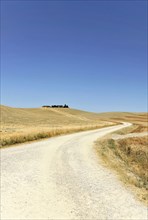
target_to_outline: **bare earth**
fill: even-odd
[[[124,135],[122,135],[116,134],[112,135],[112,139],[116,140],[129,138],[136,137],[141,137],[148,136],[148,132],[143,132],[141,133],[132,133]]]
[[[43,219],[94,219],[101,220],[106,219],[110,220],[133,219],[142,220],[147,219],[147,211],[145,206],[136,200],[133,194],[122,186],[115,175],[110,171],[101,165],[98,165],[98,158],[93,149],[93,142],[99,137],[101,137],[109,133],[130,125],[130,123],[125,123],[125,124],[112,127],[78,133],[59,137],[49,138],[51,139],[40,142],[32,143],[5,149],[1,149],[1,219],[20,219]]]

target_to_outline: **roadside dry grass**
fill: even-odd
[[[137,196],[140,200],[147,204],[148,200],[148,171],[147,173],[148,167],[148,136],[140,137],[133,137],[115,140],[112,138],[112,134],[108,136],[103,138],[104,139],[96,141],[95,149],[97,153],[101,159],[104,165],[114,170],[119,177],[126,186],[129,186]],[[144,122],[139,123],[139,117],[137,117],[138,121],[137,122],[135,116],[133,121],[134,125],[116,132],[114,134],[118,134],[123,135],[131,133],[139,133],[143,132],[148,131],[148,124]]]
[[[105,124],[104,126],[94,125],[88,125],[86,126],[70,126],[59,128],[43,129],[45,130],[35,129],[28,129],[27,132],[24,128],[23,132],[14,132],[10,134],[7,134],[1,135],[1,142],[0,147],[8,147],[8,146],[16,144],[21,143],[32,141],[39,140],[39,139],[48,138],[60,135],[73,133],[82,131],[91,130],[99,128],[105,127]]]
[[[32,141],[44,138],[52,137],[58,135],[71,133],[81,131],[99,128],[106,126],[110,126],[116,123],[108,122],[99,119],[98,114],[72,109],[48,109],[36,108],[32,109],[20,108],[14,108],[3,106],[1,106],[1,127],[0,131],[1,139],[1,147],[7,146],[28,141]]]
[[[125,135],[123,134],[136,133],[148,132],[148,126],[144,126],[136,124],[133,124],[132,126],[125,128],[116,132],[116,134]]]

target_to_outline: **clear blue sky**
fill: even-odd
[[[11,1],[1,1],[1,26],[1,79],[2,89],[1,96],[2,104],[10,106],[21,107],[36,107],[47,104],[67,104],[74,108],[97,112],[112,111],[147,111],[147,53],[146,48],[147,38],[146,34],[147,30],[146,18],[147,14],[146,7],[147,1],[123,0],[125,1],[66,1]]]

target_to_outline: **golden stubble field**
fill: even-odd
[[[134,113],[120,112],[98,113],[100,114],[71,109],[54,109],[32,108],[13,108],[4,106],[0,106],[1,126],[0,132],[1,136],[1,147],[7,147],[11,145],[25,142],[38,140],[44,138],[81,131],[105,127],[117,124],[123,122],[130,122],[134,125],[116,132],[116,134],[121,135],[140,133],[148,131],[148,113]],[[148,176],[147,170],[148,166],[147,154],[148,138],[147,136],[141,137],[133,137],[116,140],[113,140],[112,134],[109,136],[97,141],[95,147],[97,153],[102,160],[103,164],[109,168],[113,169],[117,173],[119,177],[126,185],[131,187],[136,194],[142,201],[147,202],[147,194],[148,186],[147,182]]]
[[[8,146],[13,144],[22,143],[28,141],[38,140],[39,139],[51,137],[62,134],[66,134],[74,132],[92,129],[99,128],[116,124],[116,123],[107,121],[99,118],[98,114],[72,109],[58,109],[52,108],[48,109],[40,108],[14,108],[3,106],[1,106],[1,128],[0,132],[1,136],[1,147]]]
[[[138,137],[138,133],[148,132],[148,114],[146,113],[134,114],[136,113],[107,113],[106,117],[110,120],[117,121],[122,121],[131,122],[133,125],[127,128],[118,131],[113,134],[109,135],[101,140],[96,141],[95,149],[97,153],[101,159],[104,165],[116,172],[116,173],[121,181],[134,192],[137,197],[147,205],[148,199],[148,141],[148,134],[142,137]],[[122,139],[116,139],[112,138],[117,135],[121,135],[118,137],[122,137]],[[103,119],[105,117],[105,113],[100,115]],[[127,136],[130,134],[130,137]],[[136,136],[137,133],[137,138]]]

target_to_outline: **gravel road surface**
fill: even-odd
[[[127,220],[125,219],[142,220],[147,219],[147,212],[146,207],[135,199],[134,195],[123,186],[114,174],[109,170],[98,163],[98,159],[93,148],[93,144],[96,139],[119,129],[131,125],[128,123],[124,123],[124,124],[92,131],[88,131],[62,136],[51,138],[47,140],[27,144],[23,144],[18,146],[7,148],[1,150],[1,219],[14,220],[30,220],[65,219],[70,220],[77,219],[118,220]]]

